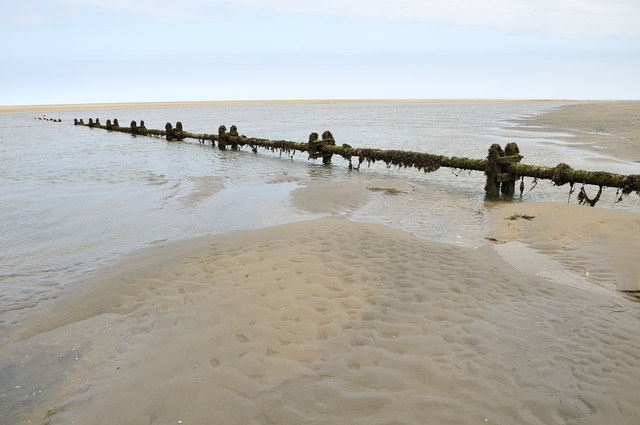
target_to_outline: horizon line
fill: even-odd
[[[376,98],[374,99],[266,99],[244,100],[214,100],[192,101],[114,102],[78,103],[17,105],[0,106],[0,112],[21,112],[34,111],[46,109],[51,110],[111,109],[134,108],[171,107],[234,105],[258,105],[281,104],[311,104],[344,103],[408,103],[431,102],[549,102],[630,102],[638,100],[602,99],[557,99],[549,98],[541,99],[519,98],[448,98],[416,99],[384,99]]]

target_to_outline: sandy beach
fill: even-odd
[[[558,203],[487,204],[486,232],[478,249],[425,240],[375,223],[358,223],[336,218],[324,218],[245,232],[169,242],[128,255],[67,288],[0,334],[0,350],[9,366],[1,378],[15,387],[37,384],[47,392],[31,403],[28,397],[13,405],[6,423],[95,424],[387,424],[637,424],[640,417],[640,306],[635,295],[640,289],[640,214]],[[407,187],[382,180],[369,186],[339,181],[303,186],[291,194],[291,208],[329,216],[361,208],[376,190],[393,191],[394,196],[406,196]],[[638,147],[627,138],[605,137],[612,155],[627,157]],[[565,113],[562,108],[538,119],[561,127],[565,121],[548,116]],[[618,119],[603,126],[611,134],[628,124]],[[608,104],[584,104],[594,115]],[[582,105],[569,105],[567,114],[583,114]],[[633,117],[635,103],[625,111]]]
[[[640,101],[599,101],[570,104],[531,118],[516,120],[517,124],[535,127],[526,129],[530,131],[544,131],[561,132],[568,135],[559,138],[573,144],[577,147],[589,149],[593,151],[636,162],[640,162]]]
[[[56,395],[40,415],[55,407],[50,423],[234,423],[238,424],[357,423],[451,423],[549,424],[554,423],[636,423],[640,411],[635,400],[640,387],[639,305],[611,290],[592,285],[570,286],[552,276],[538,277],[515,270],[490,247],[470,249],[418,239],[379,225],[326,219],[231,235],[209,237],[165,246],[141,253],[45,306],[36,317],[11,330],[9,351],[20,357],[28,344],[37,344],[51,355],[21,360],[38,371],[54,361],[66,366],[64,376],[44,372],[36,379],[50,379]],[[518,211],[533,211],[545,217],[575,214],[573,205],[520,205]],[[607,263],[587,248],[573,252],[575,261]],[[608,226],[624,235],[628,223],[640,224],[632,213]],[[566,258],[572,253],[549,244],[543,248]],[[567,231],[563,243],[579,245],[573,231]],[[524,243],[531,243],[533,228],[522,231]],[[497,220],[511,210],[496,208]],[[552,230],[563,228],[558,220]]]

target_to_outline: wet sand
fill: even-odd
[[[606,285],[619,279],[612,271],[635,273],[634,257],[615,258],[618,249],[637,250],[639,220],[637,214],[559,204],[521,204],[494,207],[488,238],[520,241],[534,251],[557,262],[567,274],[523,273],[504,261],[489,241],[485,247],[472,249],[419,239],[377,224],[321,219],[248,232],[171,243],[125,258],[121,264],[62,294],[24,322],[7,330],[1,351],[16,361],[12,374],[24,378],[19,384],[36,399],[18,414],[35,422],[56,407],[50,423],[182,423],[277,424],[324,423],[423,424],[426,416],[435,423],[500,423],[504,424],[599,423],[635,424],[640,413],[636,396],[640,388],[640,306]],[[304,208],[315,198],[317,209],[337,208],[318,187],[315,197],[304,197]],[[514,212],[535,215],[534,220],[503,220]],[[584,275],[584,269],[591,273],[582,286],[566,284]],[[343,190],[359,193],[362,188],[343,186]],[[525,262],[536,269],[535,254]],[[583,235],[600,235],[587,244]]]
[[[533,126],[528,128],[520,128],[528,131],[559,132],[568,134],[568,136],[559,138],[579,147],[632,162],[640,162],[640,101],[600,101],[594,102],[577,103],[563,106],[534,117],[515,121],[518,125]]]
[[[602,286],[613,290],[626,291],[640,291],[640,214],[606,209],[585,207],[573,204],[553,203],[527,203],[523,204],[503,204],[491,208],[490,229],[487,238],[497,244],[496,248],[511,261],[519,263],[517,267],[528,267],[522,262],[535,253],[521,253],[519,245],[523,244],[534,251],[560,263],[566,271],[585,281],[584,287]],[[558,273],[552,273],[547,269],[538,269],[535,274],[555,279]],[[513,252],[523,254],[520,259],[514,257]]]

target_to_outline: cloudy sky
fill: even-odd
[[[411,98],[515,98],[640,99],[640,0],[227,0],[0,0],[0,38],[2,45],[0,60],[0,105],[146,101],[279,99]]]

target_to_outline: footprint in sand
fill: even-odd
[[[328,331],[324,328],[320,327],[317,330],[316,339],[319,340],[324,340],[328,339],[329,335]]]
[[[210,365],[213,367],[215,367],[219,366],[220,362],[218,359],[214,358],[213,357],[210,361]]]
[[[273,425],[277,423],[273,421],[272,421],[270,417],[265,414],[262,414],[254,419],[254,423],[258,425]]]
[[[247,343],[249,340],[249,338],[243,335],[239,334],[234,336],[236,337],[236,339],[241,343]]]
[[[270,348],[267,348],[266,352],[265,350],[265,355],[268,356],[275,356],[279,354],[279,352]]]
[[[347,368],[350,370],[359,370],[360,368],[360,364],[357,362],[350,362],[347,364]]]

